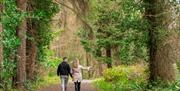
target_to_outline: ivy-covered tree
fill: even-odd
[[[179,13],[176,9],[176,5],[177,5],[176,1],[162,0],[144,0],[146,8],[146,12],[145,14],[147,21],[148,19],[149,25],[150,25],[148,29],[149,31],[149,55],[149,61],[150,77],[149,79],[151,83],[158,82],[158,81],[169,82],[173,82],[176,78],[174,65],[179,58],[180,43],[179,41],[177,27],[178,27],[176,19],[179,14]]]
[[[50,24],[51,19],[53,16],[59,9],[58,5],[53,2],[53,0],[44,0],[46,1],[38,0],[34,0],[28,1],[29,6],[33,5],[33,9],[28,8],[27,6],[27,1],[25,0],[13,0],[4,0],[2,1],[3,5],[3,14],[1,13],[2,19],[1,17],[1,22],[3,26],[3,37],[1,42],[3,43],[3,72],[2,70],[1,75],[3,82],[2,86],[4,90],[5,91],[9,91],[12,87],[13,86],[14,87],[19,86],[17,87],[21,90],[25,90],[24,86],[27,79],[30,80],[30,81],[34,80],[35,75],[35,65],[39,65],[39,62],[41,62],[45,61],[47,56],[46,51],[49,47],[50,42],[53,38],[53,33],[50,29]],[[33,45],[32,50],[28,48]],[[34,56],[32,60],[28,57],[32,56],[30,57]],[[27,78],[26,80],[26,73],[29,73]],[[37,51],[32,51],[35,50]]]
[[[2,43],[3,37],[3,32],[2,19],[3,8],[3,4],[4,3],[0,2],[0,84],[2,84],[2,75],[1,74],[3,70],[3,41]],[[1,85],[0,87],[2,87]]]
[[[27,80],[33,80],[35,76],[35,65],[37,58],[37,44],[35,40],[36,32],[37,32],[36,27],[34,23],[33,21],[32,23],[32,18],[28,18],[27,21],[27,32],[26,47],[26,56],[27,54],[26,58],[27,58],[26,64],[26,68]],[[27,5],[27,11],[30,12],[34,10],[34,7],[33,0],[28,0]]]
[[[21,20],[20,18],[21,16],[19,15],[21,15],[17,10],[16,2],[13,0],[3,0],[3,14],[1,20],[3,27],[3,59],[3,72],[2,70],[1,75],[3,82],[2,86],[4,91],[8,91],[11,87],[13,82],[14,83],[15,83],[15,81],[14,79],[16,75],[16,63],[15,59],[17,55],[16,56],[17,51],[17,47],[18,47],[20,42],[17,36],[16,31],[17,28]],[[13,77],[13,81],[12,80]]]
[[[3,58],[3,41],[2,43],[3,34],[2,36],[3,32],[2,19],[3,5],[2,0],[0,3],[0,72],[2,72],[2,68]],[[0,80],[3,80],[1,78],[0,76]]]
[[[23,17],[24,14],[22,14],[22,19],[17,29],[17,35],[20,40],[20,44],[17,50],[17,86],[20,91],[23,91],[24,89],[24,85],[26,78],[26,36],[27,26],[26,17]],[[17,7],[21,13],[22,13],[26,12],[27,4],[27,0],[17,0]]]
[[[59,11],[59,9],[58,5],[53,2],[53,0],[43,0],[45,1],[39,0],[29,0],[28,3],[28,10],[30,13],[31,17],[29,18],[28,19],[28,25],[27,37],[28,37],[26,41],[27,45],[27,79],[31,80],[34,79],[35,75],[35,65],[39,65],[39,63],[44,62],[46,62],[47,58],[47,52],[46,54],[48,47],[49,49],[50,42],[52,41],[53,37],[53,31],[51,31],[51,26],[50,28],[51,21],[51,17],[52,19],[53,15]]]

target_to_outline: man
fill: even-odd
[[[61,83],[62,91],[67,91],[67,87],[69,75],[72,77],[71,70],[71,69],[68,63],[66,62],[68,61],[67,57],[64,57],[63,60],[63,62],[59,64],[57,71],[57,75],[60,76],[61,80]]]

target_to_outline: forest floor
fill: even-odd
[[[93,87],[92,83],[92,80],[83,80],[81,84],[81,91],[98,91]],[[60,89],[60,87],[61,89],[60,84],[54,84],[56,85],[51,85],[47,87],[45,87],[39,90],[40,91],[62,91]],[[74,86],[73,82],[69,82],[68,87],[68,91],[74,91]]]

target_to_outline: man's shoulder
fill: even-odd
[[[58,65],[70,65],[66,62],[62,62]]]

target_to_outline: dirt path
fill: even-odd
[[[97,91],[92,85],[91,83],[93,82],[90,80],[84,80],[81,85],[81,91]],[[48,87],[46,87],[38,91],[61,91],[60,88],[60,84],[55,84],[57,85],[52,85]],[[71,82],[69,82],[68,89],[68,91],[74,91],[74,84]]]

